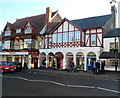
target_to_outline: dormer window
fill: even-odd
[[[21,33],[21,29],[17,29],[16,32],[17,33]]]
[[[11,34],[11,30],[6,30],[5,32],[5,36],[10,36]]]
[[[26,34],[32,33],[32,27],[26,27],[25,31],[25,35]]]

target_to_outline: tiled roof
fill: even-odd
[[[101,27],[105,25],[106,23],[112,16],[113,15],[109,14],[107,15],[99,16],[86,18],[82,19],[71,20],[73,23],[84,29],[89,29]]]
[[[25,24],[28,22],[37,29],[36,30],[35,32],[40,32],[42,30],[46,23],[45,19],[46,15],[47,14],[40,14],[42,15],[38,15],[24,18],[19,19],[15,20],[17,21],[12,24],[9,23],[10,29],[15,29],[24,28]],[[57,12],[59,11],[54,11],[56,12],[52,12],[52,18]]]
[[[109,38],[113,37],[117,36],[115,37],[120,37],[120,28],[116,28],[114,29],[113,29],[105,35],[104,34],[104,38]]]

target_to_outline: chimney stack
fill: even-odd
[[[47,29],[48,31],[51,27],[51,23],[52,13],[52,9],[49,7],[47,7],[46,10],[46,19]]]

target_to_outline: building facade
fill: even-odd
[[[2,34],[2,50],[0,53],[0,59],[2,60],[6,60],[14,62],[18,62],[22,63],[23,68],[25,61],[27,64],[29,69],[32,68],[49,68],[62,69],[66,69],[68,66],[69,60],[73,60],[75,65],[81,70],[87,71],[91,72],[92,70],[93,62],[97,60],[105,60],[106,62],[106,70],[114,70],[114,53],[111,51],[113,50],[115,45],[114,40],[115,35],[114,37],[116,31],[120,32],[120,28],[113,29],[113,21],[115,18],[114,19],[113,10],[111,14],[99,16],[73,20],[69,20],[66,18],[62,19],[58,12],[59,11],[53,12],[52,12],[51,8],[47,8],[46,10],[46,14],[39,15],[20,19],[16,20],[13,24],[9,23],[7,23]],[[118,32],[117,41],[117,46],[119,50],[119,42],[120,36]],[[120,59],[119,54],[117,57],[118,61]]]
[[[39,50],[40,48],[44,48],[44,38],[43,34],[48,30],[53,27],[59,22],[62,20],[62,19],[58,11],[52,12],[52,9],[48,7],[47,9],[46,7],[46,12],[45,14],[37,15],[35,16],[18,19],[12,24],[11,23],[7,23],[3,31],[2,36],[2,51],[0,53],[0,59],[1,61],[5,61],[7,60],[11,62],[17,62],[22,63],[23,68],[26,61],[28,68],[38,68],[40,66],[39,61],[40,56],[39,55]]]

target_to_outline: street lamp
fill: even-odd
[[[113,25],[113,29],[117,28],[116,27],[116,10],[117,12],[115,5],[117,2],[118,1],[113,0],[109,3],[112,5],[111,7],[113,22],[112,20]],[[115,57],[115,70],[117,73],[117,48],[116,37],[116,33],[115,36],[115,51],[114,49]]]

